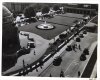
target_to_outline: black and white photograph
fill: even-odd
[[[97,78],[97,58],[98,38],[98,4],[88,3],[48,3],[20,2],[2,2],[2,48],[1,71],[1,75],[4,76],[11,76],[40,77],[45,77],[72,78]]]

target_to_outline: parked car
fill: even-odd
[[[72,51],[72,48],[70,44],[68,47],[67,45],[66,51]]]
[[[85,61],[86,59],[86,55],[84,54],[83,53],[80,57],[80,58],[81,61]]]
[[[22,48],[16,52],[18,58],[19,57],[23,55],[29,54],[30,52],[30,48],[23,48],[25,47]]]
[[[62,60],[63,59],[59,56],[58,56],[54,59],[53,64],[55,66],[59,66],[61,64]]]
[[[34,42],[28,42],[27,47],[30,48],[35,48],[36,47]]]
[[[84,37],[83,34],[79,34],[79,37],[82,38]]]

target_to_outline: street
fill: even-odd
[[[54,77],[59,77],[61,70],[63,70],[65,74],[65,76],[72,77],[78,77],[78,73],[76,72],[81,71],[82,71],[82,70],[86,64],[87,64],[88,60],[90,57],[92,53],[89,54],[89,56],[87,56],[87,60],[82,62],[82,61],[79,60],[79,58],[82,53],[83,50],[85,50],[83,49],[87,47],[90,48],[92,43],[96,41],[96,38],[94,38],[98,35],[91,33],[89,33],[86,35],[85,36],[82,40],[81,38],[82,41],[80,43],[82,51],[81,52],[78,48],[77,51],[78,52],[73,51],[69,52],[65,51],[64,50],[62,54],[64,54],[62,57],[63,60],[60,66],[54,66],[52,63],[43,73],[42,72],[40,76],[43,77],[44,76],[48,77],[50,74]],[[76,42],[71,43],[73,44]],[[83,65],[84,63],[85,65]]]

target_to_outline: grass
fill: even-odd
[[[41,30],[36,28],[36,26],[42,23],[45,23],[42,21],[43,22],[39,21],[35,23],[31,23],[31,24],[20,27],[19,28],[20,31],[25,31],[34,33],[41,36],[42,37],[49,40],[53,38],[58,35],[70,27],[68,26],[64,26],[67,25],[73,25],[75,20],[81,21],[80,20],[82,19],[66,17],[58,16],[53,17],[55,18],[45,19],[48,23],[49,21],[51,25],[55,26],[55,28],[51,30]],[[75,18],[75,14],[73,14],[73,15]],[[69,14],[65,14],[63,15],[67,15]],[[72,16],[72,14],[70,15]]]

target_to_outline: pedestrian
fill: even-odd
[[[77,46],[77,44],[75,44],[75,48],[78,49]]]
[[[35,49],[34,51],[34,55],[37,55],[35,53]]]
[[[49,77],[52,77],[51,72]]]
[[[23,58],[23,68],[25,68],[25,62]]]
[[[79,43],[79,50],[81,50],[81,47]]]
[[[61,69],[60,77],[64,77],[64,73]]]
[[[38,72],[38,69],[36,67],[36,72]]]
[[[78,78],[80,75],[80,71],[78,71]]]
[[[75,43],[73,46],[72,44],[72,48],[76,53],[75,47]]]

